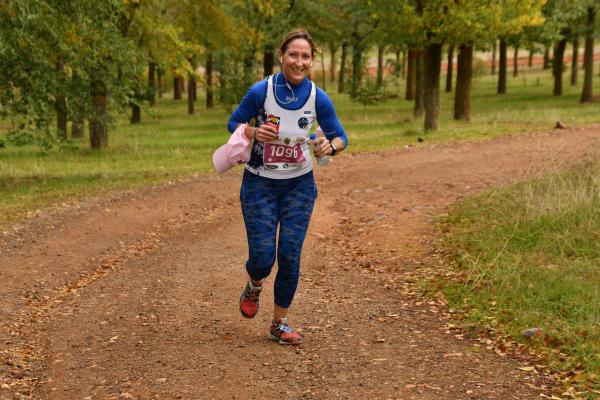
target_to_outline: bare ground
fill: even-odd
[[[252,321],[239,316],[237,300],[244,282],[247,247],[238,198],[241,169],[220,176],[210,175],[74,205],[41,215],[19,226],[7,227],[0,238],[0,399],[175,399],[250,399],[277,397],[299,399],[533,399],[552,392],[552,382],[517,369],[524,361],[513,355],[502,356],[448,328],[450,314],[441,301],[415,296],[415,279],[422,267],[446,267],[432,250],[436,236],[435,219],[451,203],[481,190],[524,178],[543,171],[560,169],[597,155],[600,139],[600,126],[561,131],[366,154],[346,154],[335,158],[332,166],[316,170],[319,196],[304,251],[301,282],[290,317],[291,323],[302,331],[306,342],[299,348],[282,347],[266,338],[272,303],[272,278],[263,294],[260,314]]]

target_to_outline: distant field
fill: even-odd
[[[90,152],[86,139],[70,150],[52,150],[45,154],[34,146],[0,148],[0,224],[20,218],[30,211],[77,196],[97,193],[104,190],[123,189],[211,171],[211,153],[227,139],[226,124],[229,115],[221,106],[209,111],[202,109],[204,101],[200,90],[196,115],[187,116],[185,100],[172,101],[168,92],[149,113],[144,114],[142,124],[130,126],[126,116],[120,116],[109,136],[109,148],[101,152]],[[496,77],[486,74],[474,80],[473,103],[473,120],[469,123],[452,121],[453,94],[442,93],[440,130],[435,133],[422,134],[422,120],[412,120],[412,102],[403,100],[404,81],[386,83],[385,93],[398,96],[368,107],[351,102],[347,95],[338,95],[335,86],[330,83],[326,87],[332,98],[350,139],[350,151],[373,151],[408,145],[427,145],[427,143],[470,138],[488,138],[499,135],[551,129],[558,119],[571,127],[600,121],[599,104],[579,105],[580,87],[571,87],[565,74],[564,96],[553,97],[550,71],[528,71],[523,68],[518,78],[508,77],[508,94],[501,96],[495,94]],[[9,121],[1,122],[0,140],[4,138]],[[600,94],[600,79],[596,77],[595,92]]]

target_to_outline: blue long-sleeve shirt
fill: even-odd
[[[239,124],[246,123],[258,115],[266,99],[267,83],[267,78],[253,85],[248,91],[236,109],[230,117],[227,126],[229,131],[233,133]],[[328,95],[321,89],[317,86],[315,103],[317,115],[317,121],[328,140],[338,137],[342,139],[346,148],[348,144],[348,138],[336,114],[335,108]],[[276,102],[283,108],[292,110],[301,108],[306,102],[310,95],[311,87],[310,79],[306,78],[300,83],[296,85],[289,83],[289,88],[286,84],[286,80],[282,73],[275,74]]]

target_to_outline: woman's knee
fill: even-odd
[[[262,279],[268,276],[272,269],[275,262],[275,251],[271,251],[269,252],[262,252],[254,254],[251,254],[246,264],[246,269],[250,276],[254,279]]]

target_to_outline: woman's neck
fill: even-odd
[[[296,83],[293,82],[287,79],[287,78],[283,72],[279,72],[278,74],[282,76],[278,79],[277,80],[278,83],[280,80],[284,82],[283,84],[285,84],[285,82],[289,83],[292,87],[296,88],[300,86],[304,81],[306,78],[305,76],[300,82]]]

